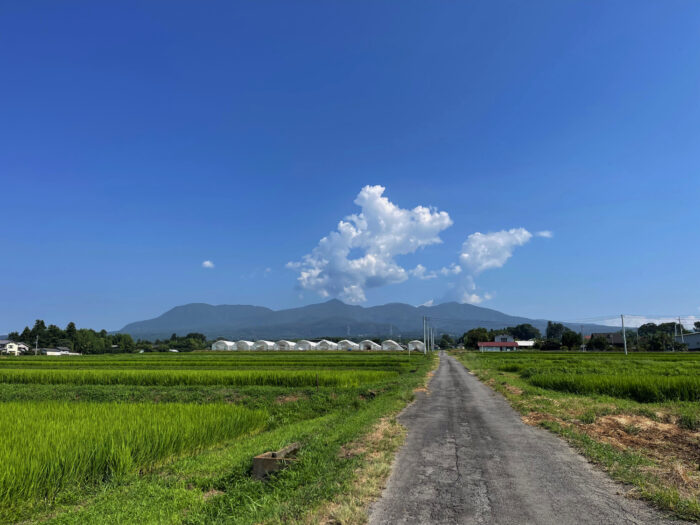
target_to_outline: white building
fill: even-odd
[[[387,340],[383,341],[381,346],[382,350],[387,351],[398,351],[403,350],[403,349],[400,344],[393,340]]]
[[[29,351],[28,346],[22,343],[18,343],[8,340],[0,340],[0,354],[11,355],[18,356]]]
[[[338,342],[338,350],[346,351],[359,350],[359,344],[349,340],[345,339]]]
[[[299,340],[296,345],[296,349],[304,351],[313,350],[317,349],[317,347],[318,343],[307,340]]]
[[[237,350],[242,351],[250,351],[254,349],[255,342],[244,340],[240,340],[236,342],[236,346]]]
[[[264,340],[259,340],[254,343],[254,350],[259,351],[267,351],[274,350],[275,344],[275,343],[270,341]]]
[[[408,350],[410,351],[414,351],[425,352],[425,345],[423,341],[417,340],[413,340],[408,343]]]
[[[295,350],[296,348],[296,343],[286,340],[280,340],[275,343],[275,347],[274,348],[275,350],[284,351],[288,351]]]
[[[382,349],[382,346],[370,340],[364,340],[359,343],[360,350],[362,350],[377,351]]]
[[[235,342],[223,340],[219,340],[212,344],[211,350],[220,350],[229,351],[236,350],[237,346]]]
[[[519,340],[514,342],[518,343],[517,344],[519,349],[520,348],[530,349],[534,348],[535,342],[534,340]]]
[[[320,341],[317,344],[317,349],[320,350],[337,350],[338,348],[338,344],[334,342],[325,339]]]

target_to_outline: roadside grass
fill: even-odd
[[[541,426],[563,437],[591,461],[604,469],[614,479],[633,486],[628,495],[645,499],[686,519],[700,522],[700,433],[696,424],[700,417],[700,404],[696,401],[659,401],[642,403],[629,397],[618,397],[596,393],[581,394],[540,387],[529,380],[543,368],[555,361],[558,376],[568,373],[571,378],[587,374],[601,366],[606,374],[621,374],[615,367],[615,359],[602,359],[598,363],[594,354],[581,359],[580,355],[522,354],[483,354],[474,352],[456,351],[452,354],[481,380],[505,396],[513,407],[521,413],[526,423]],[[696,368],[700,360],[683,356],[680,366],[668,356],[663,356],[664,363],[657,370],[681,376]],[[644,362],[645,373],[653,373],[655,356],[633,356]],[[621,361],[621,369],[630,370],[635,369],[633,361]]]
[[[35,506],[32,513],[21,516],[25,523],[81,524],[86,523],[192,524],[219,523],[312,523],[311,512],[325,508],[332,501],[339,506],[332,515],[355,515],[360,524],[369,485],[359,492],[355,482],[368,472],[373,479],[382,472],[388,476],[390,461],[402,438],[401,428],[392,417],[413,398],[413,391],[422,385],[427,373],[438,357],[413,356],[408,367],[401,363],[401,373],[381,377],[380,381],[349,387],[306,387],[191,385],[145,387],[137,385],[46,385],[0,384],[0,400],[20,397],[26,404],[49,400],[72,401],[78,405],[102,405],[116,400],[126,404],[150,403],[156,406],[187,402],[205,407],[214,402],[228,402],[249,409],[266,410],[269,415],[265,429],[261,433],[221,441],[197,452],[172,458],[149,470],[133,470],[95,485],[78,486],[61,492],[54,501]],[[303,444],[294,465],[262,482],[250,478],[252,457],[262,452],[278,449],[294,440]],[[364,443],[364,450],[355,449],[357,443]]]

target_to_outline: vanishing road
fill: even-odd
[[[526,425],[503,398],[466,371],[458,361],[442,353],[439,367],[430,384],[430,395],[419,395],[416,402],[405,410],[399,419],[408,429],[407,440],[399,454],[387,487],[381,499],[371,507],[370,525],[385,524],[555,524],[650,524],[679,523],[642,502],[625,498],[621,493],[622,487],[594,469],[562,440],[542,429]]]

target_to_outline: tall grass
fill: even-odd
[[[0,434],[4,438],[0,451],[0,506],[10,507],[40,499],[52,500],[58,492],[67,487],[88,484],[116,477],[176,455],[262,428],[268,416],[262,411],[253,411],[233,405],[219,404],[200,405],[186,404],[146,404],[33,402],[29,403],[14,402],[0,404]]]
[[[700,401],[700,376],[662,376],[646,374],[626,375],[550,374],[531,375],[528,380],[532,385],[553,390],[569,392],[579,394],[601,394],[615,397],[632,399],[644,403],[670,401]]]
[[[94,369],[0,369],[0,383],[43,384],[110,385],[172,386],[177,385],[215,385],[238,386],[255,385],[264,386],[306,387],[315,385],[337,387],[354,387],[367,383],[377,382],[397,376],[398,372],[384,371],[339,370],[335,371],[320,370],[316,371],[262,370],[130,370]]]

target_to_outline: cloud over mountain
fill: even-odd
[[[298,282],[302,289],[316,292],[323,297],[334,296],[351,303],[365,302],[365,289],[405,281],[410,274],[425,278],[425,270],[420,264],[418,269],[407,270],[396,262],[395,257],[416,252],[420,248],[442,242],[439,233],[453,224],[448,213],[424,206],[418,206],[412,209],[401,208],[384,196],[385,187],[368,185],[361,190],[354,202],[362,209],[359,213],[350,215],[338,223],[337,229],[321,239],[316,247],[300,261],[288,263],[288,267],[299,271]],[[354,257],[350,254],[359,250],[359,256]]]

